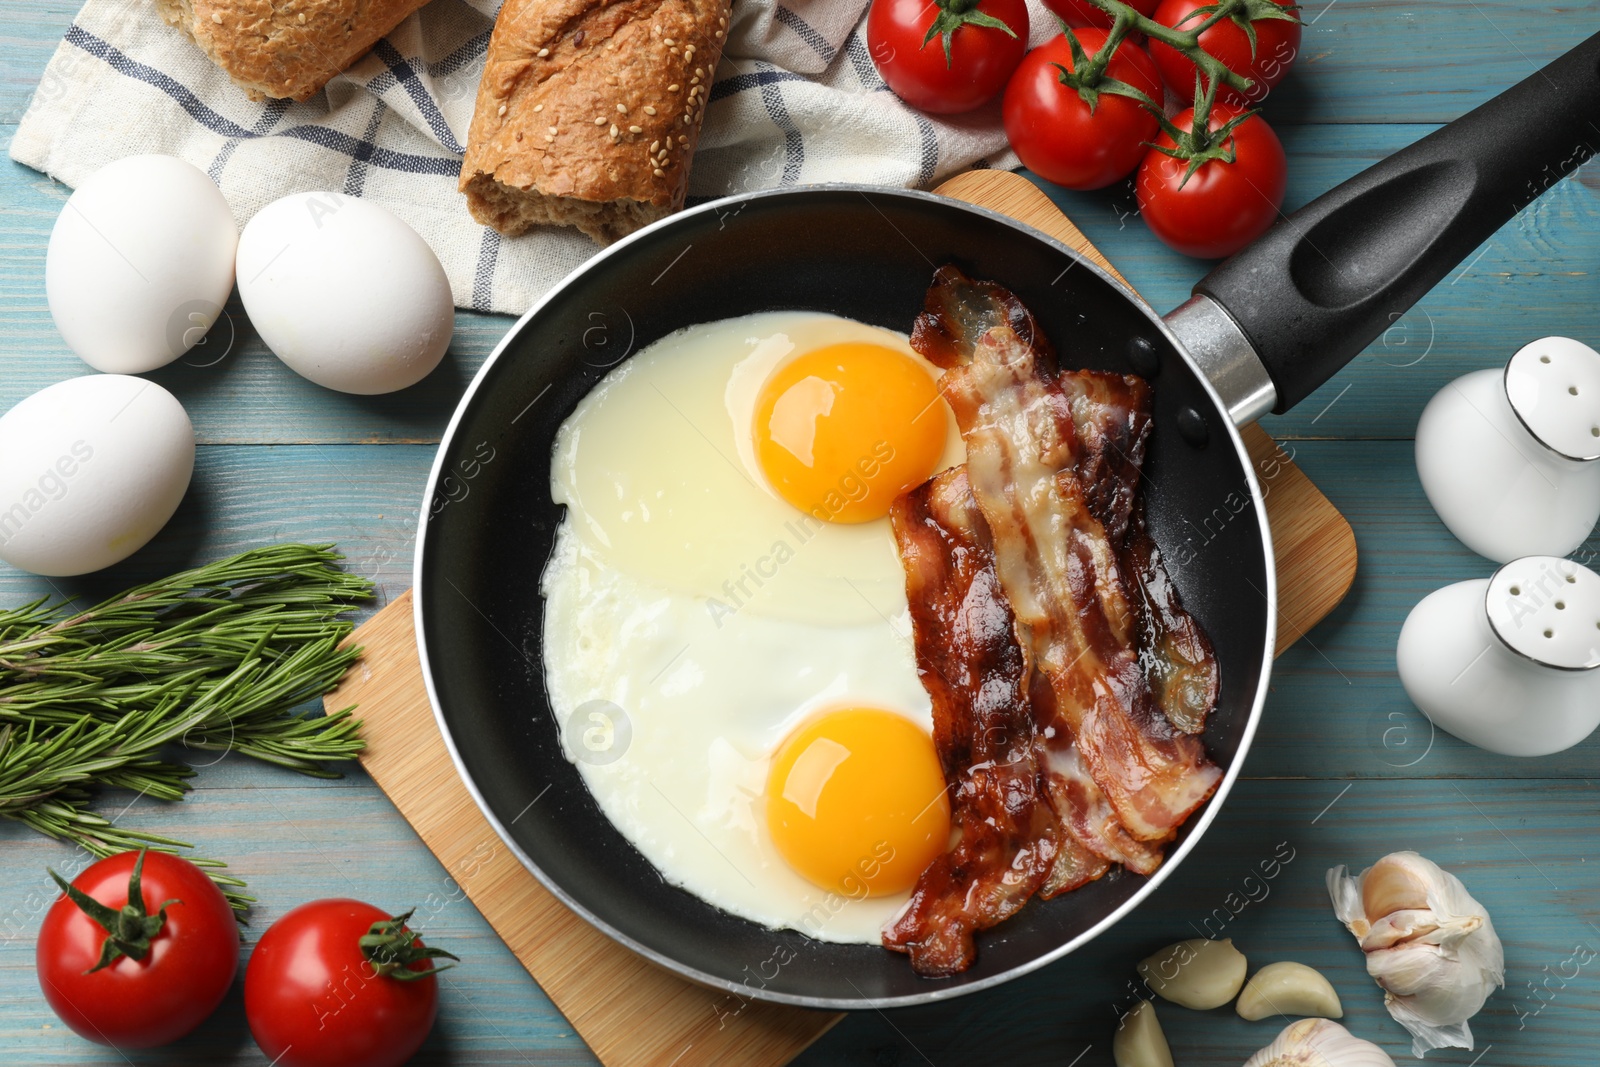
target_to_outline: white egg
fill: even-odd
[[[392,392],[417,383],[438,365],[449,345],[453,327],[453,305],[448,278],[433,251],[414,230],[388,210],[370,202],[329,192],[293,194],[264,207],[246,226],[238,244],[237,267],[241,298],[251,321],[265,343],[290,368],[318,385],[348,393],[369,395]]]
[[[768,376],[792,356],[846,340],[876,343],[915,357],[903,336],[826,314],[784,312],[755,315],[691,328],[662,339],[619,366],[582,401],[558,434],[552,471],[553,496],[569,508],[541,582],[545,601],[545,683],[568,752],[605,814],[667,879],[720,908],[768,926],[795,929],[822,940],[872,943],[909,894],[848,897],[816,886],[786,863],[768,829],[764,796],[775,751],[798,727],[829,709],[867,707],[899,714],[931,734],[931,705],[917,674],[901,566],[887,518],[850,525],[813,521],[768,488],[751,440],[757,394]],[[951,420],[942,465],[961,460],[960,440]]]
[[[57,328],[74,352],[97,371],[132,374],[147,372],[173,361],[201,339],[218,316],[233,285],[238,232],[228,204],[206,174],[179,158],[162,155],[139,155],[116,160],[93,174],[70,196],[51,233],[44,270],[47,300]]]
[[[29,396],[0,417],[0,558],[19,568],[50,576],[76,575],[109,567],[144,546],[169,520],[187,491],[194,465],[195,447],[191,422],[178,400],[164,388],[141,378],[118,375],[94,375],[65,380]]]

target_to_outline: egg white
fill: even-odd
[[[608,564],[671,589],[716,600],[730,608],[827,625],[868,622],[905,610],[902,573],[887,519],[858,524],[824,524],[782,500],[771,490],[757,464],[751,434],[757,395],[766,378],[788,358],[846,340],[890,346],[938,373],[913,352],[903,335],[821,313],[773,311],[692,327],[662,339],[621,364],[588,395],[560,429],[551,472],[556,501],[569,506],[568,520]],[[940,468],[963,459],[959,432],[947,410],[947,446]]]
[[[789,868],[769,836],[763,795],[773,751],[803,721],[826,709],[863,705],[897,712],[931,733],[931,706],[916,672],[901,568],[887,519],[854,525],[818,524],[773,494],[760,474],[750,437],[756,395],[768,375],[792,356],[838,341],[866,340],[910,353],[905,337],[833,316],[788,312],[759,314],[691,328],[661,340],[618,367],[588,395],[559,431],[552,471],[554,499],[569,506],[543,577],[545,682],[565,747],[604,813],[668,881],[727,911],[770,927],[796,929],[823,941],[875,943],[908,894],[876,897],[820,889]],[[960,442],[952,421],[945,461],[960,461]]]

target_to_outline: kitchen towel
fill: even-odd
[[[420,233],[443,262],[458,307],[519,314],[598,249],[573,229],[543,228],[509,239],[473,221],[455,185],[498,0],[433,0],[308,102],[251,101],[180,31],[163,23],[152,0],[87,0],[55,53],[11,142],[11,157],[72,187],[111,160],[139,153],[174,154],[202,168],[217,182],[242,227],[261,207],[293,191],[330,190],[370,199],[394,211]],[[865,45],[865,0],[735,0],[727,47],[717,72],[690,183],[690,202],[777,186],[832,181],[925,187],[972,165],[1016,166],[1001,129],[998,100],[967,116],[926,116],[900,103],[878,75]],[[1054,20],[1037,5],[1030,10],[1035,42],[1054,32]]]

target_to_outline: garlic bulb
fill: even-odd
[[[1283,1030],[1273,1042],[1253,1055],[1243,1067],[1395,1067],[1393,1060],[1377,1045],[1355,1037],[1339,1024],[1329,1020],[1308,1018],[1291,1024]]]
[[[1385,1004],[1391,1015],[1414,1036],[1413,1051],[1420,1059],[1429,1049],[1447,1047],[1474,1048],[1468,1020],[1479,1011],[1494,988],[1504,985],[1504,952],[1486,910],[1467,891],[1459,879],[1416,852],[1398,852],[1384,857],[1358,877],[1350,877],[1343,866],[1328,871],[1327,883],[1335,911],[1366,951],[1367,971],[1385,991]]]

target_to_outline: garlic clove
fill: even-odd
[[[1337,994],[1329,981],[1319,972],[1303,964],[1285,961],[1268,964],[1251,977],[1239,995],[1235,1010],[1244,1020],[1255,1021],[1274,1015],[1307,1016],[1334,1019],[1342,1018],[1342,1007]]]
[[[1370,924],[1367,932],[1359,938],[1362,948],[1367,952],[1390,947],[1397,943],[1431,934],[1439,930],[1438,923],[1431,909],[1423,908],[1397,911],[1387,915]]]
[[[1138,1005],[1124,1016],[1113,1039],[1112,1049],[1115,1067],[1174,1067],[1174,1062],[1167,1042],[1158,1020],[1153,1002],[1141,999]]]
[[[1288,1025],[1273,1042],[1250,1057],[1243,1067],[1395,1067],[1393,1060],[1377,1045],[1355,1037],[1339,1024],[1325,1019],[1305,1019]]]
[[[1233,945],[1231,940],[1191,939],[1173,944],[1140,962],[1137,969],[1151,989],[1164,999],[1192,1009],[1207,1010],[1227,1004],[1238,992],[1245,980],[1248,967],[1246,958]]]
[[[1342,866],[1328,872],[1328,886],[1336,914],[1358,938],[1365,953],[1368,973],[1386,991],[1385,1004],[1391,1015],[1413,1034],[1413,1051],[1420,1057],[1431,1048],[1474,1046],[1468,1020],[1479,1011],[1495,987],[1504,986],[1504,951],[1486,910],[1454,875],[1413,851],[1388,855],[1357,877],[1350,876]]]
[[[1398,911],[1424,909],[1429,906],[1428,881],[1431,873],[1414,862],[1424,859],[1415,853],[1402,852],[1385,856],[1364,873],[1361,891],[1363,910],[1369,922]]]

